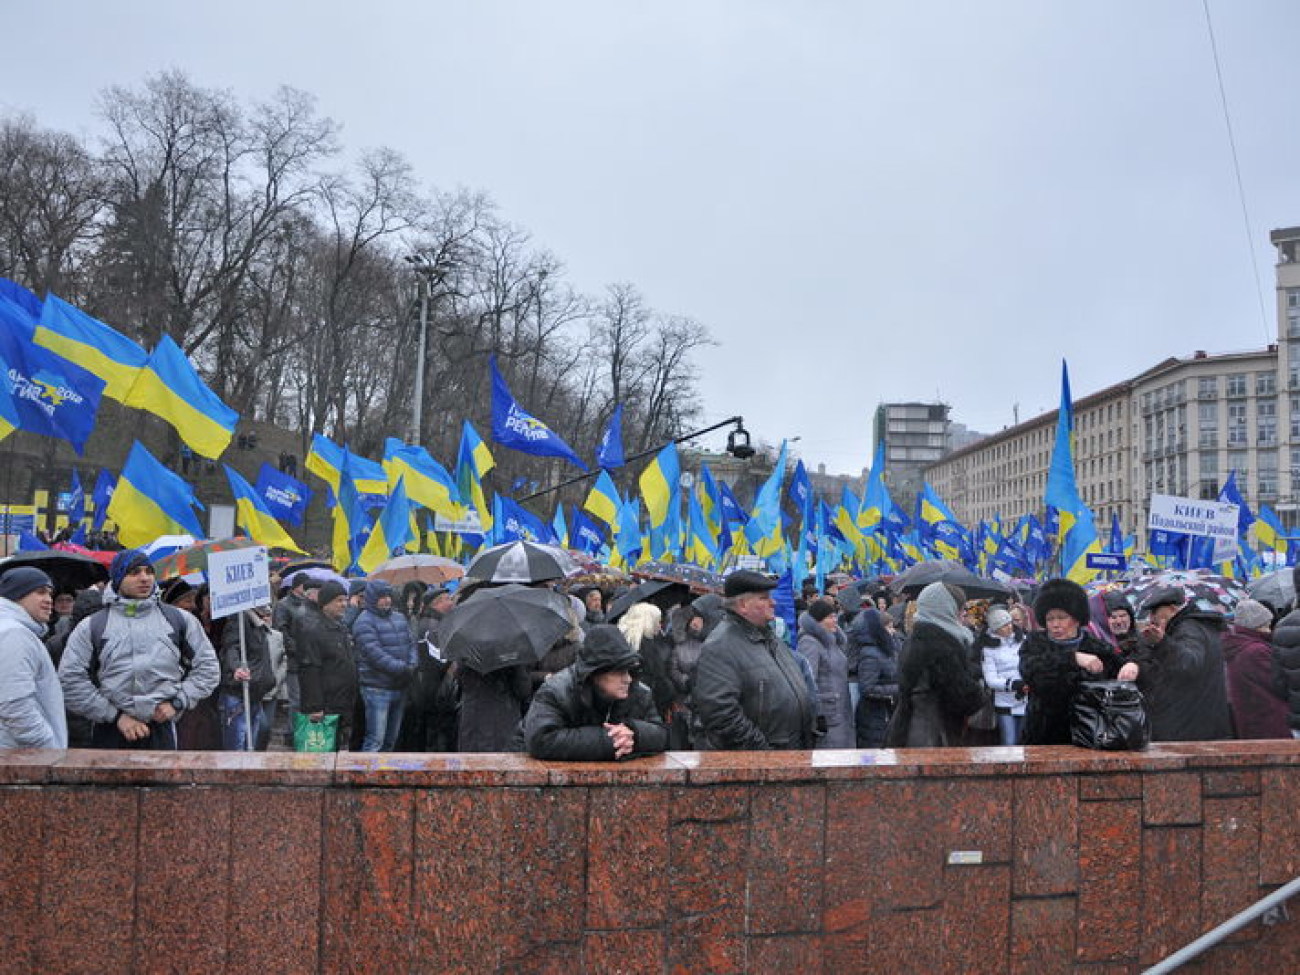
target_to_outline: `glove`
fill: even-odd
[[[1026,697],[1025,682],[1021,679],[1017,678],[1009,682],[1009,688],[1013,693],[1017,700],[1022,700]]]

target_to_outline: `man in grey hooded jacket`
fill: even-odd
[[[0,576],[0,748],[67,748],[67,731],[62,694],[52,661],[42,641],[53,606],[53,585],[44,571],[28,566],[19,566]]]
[[[92,722],[91,747],[176,750],[175,720],[185,711],[191,709],[215,691],[221,674],[217,657],[196,616],[172,607],[161,608],[154,571],[142,550],[120,551],[110,568],[111,588],[104,593],[106,609],[86,617],[71,634],[58,669],[68,709]],[[191,658],[187,669],[182,648],[173,637],[175,620]],[[96,626],[103,627],[97,667],[92,667]]]

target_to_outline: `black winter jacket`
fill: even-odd
[[[1232,737],[1226,685],[1226,666],[1222,648],[1222,634],[1226,627],[1226,619],[1218,612],[1201,610],[1189,603],[1167,622],[1164,639],[1153,645],[1143,645],[1133,656],[1141,668],[1138,681],[1147,703],[1153,741],[1223,740]]]
[[[268,637],[269,629],[254,612],[244,610],[244,656],[252,676],[249,687],[251,700],[258,703],[276,686],[277,680],[270,654]],[[234,679],[234,674],[240,665],[240,622],[236,617],[230,619],[223,630],[219,658],[221,669],[220,690],[224,693],[242,697],[243,683]]]
[[[1278,622],[1273,634],[1273,644],[1275,648],[1274,664],[1278,688],[1286,697],[1288,705],[1288,722],[1291,730],[1300,730],[1300,609],[1290,613]]]
[[[692,695],[692,706],[702,728],[705,746],[720,750],[811,749],[814,742],[815,710],[802,670],[791,649],[781,644],[770,628],[753,624],[729,611],[701,648]]]
[[[297,623],[296,631],[301,701],[300,711],[308,714],[320,712],[350,715],[355,705],[357,694],[357,673],[351,635],[341,621],[328,617],[312,602],[308,601],[304,613]]]
[[[966,719],[985,704],[985,691],[980,675],[969,662],[969,648],[943,628],[928,622],[917,622],[900,655],[899,694],[896,708],[884,742],[887,747],[939,747],[960,744]]]
[[[623,724],[632,729],[636,740],[632,757],[663,752],[667,746],[668,732],[657,712],[653,696],[647,686],[638,682],[633,684],[629,697],[625,700],[605,701],[596,691],[589,680],[579,680],[579,664],[565,668],[544,682],[535,695],[523,722],[525,746],[529,754],[538,759],[565,761],[614,760],[614,746],[603,724]]]
[[[1021,737],[1025,745],[1070,744],[1072,707],[1082,680],[1114,679],[1123,663],[1114,647],[1083,630],[1080,643],[1061,644],[1051,640],[1044,630],[1029,633],[1020,647],[1020,674],[1027,688],[1028,700]],[[1090,674],[1079,667],[1075,657],[1076,652],[1096,655],[1103,663],[1103,673],[1096,675]]]

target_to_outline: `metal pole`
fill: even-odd
[[[253,715],[251,707],[251,672],[250,679],[242,682],[243,698],[246,730],[245,737],[245,751],[254,751],[253,734]],[[240,668],[248,670],[245,636],[245,610],[239,610],[238,615],[240,662]]]
[[[414,400],[412,410],[412,426],[409,437],[409,444],[419,444],[422,430],[423,394],[426,353],[430,281],[427,273],[421,273],[420,322],[414,390]]]
[[[1300,876],[1205,934],[1156,965],[1146,970],[1145,975],[1160,975],[1170,972],[1203,953],[1255,919],[1300,892]]]

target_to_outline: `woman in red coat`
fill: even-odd
[[[1236,608],[1233,624],[1222,640],[1226,666],[1227,688],[1232,717],[1237,739],[1274,739],[1291,737],[1288,721],[1288,707],[1274,680],[1273,648],[1270,642],[1272,614],[1262,603],[1247,599],[1240,602]]]

